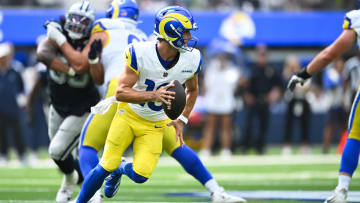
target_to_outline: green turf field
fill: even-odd
[[[333,190],[337,182],[337,173],[340,157],[336,155],[332,155],[324,156],[320,155],[296,156],[285,157],[277,155],[271,155],[269,156],[237,156],[229,160],[223,160],[216,158],[205,160],[207,166],[217,180],[227,190],[231,192],[254,191],[263,190],[271,191],[278,190],[294,190],[315,191],[320,190],[329,191]],[[122,202],[209,202],[209,198],[205,190],[198,182],[188,175],[175,161],[168,157],[161,159],[159,164],[150,180],[144,184],[136,184],[132,182],[126,177],[123,178],[120,190],[114,199],[110,199],[105,198],[105,201]],[[0,168],[0,202],[54,202],[55,196],[61,181],[61,175],[54,166],[51,161],[44,160],[33,168],[29,167],[25,168],[21,167],[4,167]],[[283,200],[262,200],[253,198],[248,200],[255,203],[296,202],[315,202],[313,201]],[[360,178],[356,174],[351,185],[351,191],[360,190]],[[195,196],[190,196],[182,193],[196,193]],[[198,196],[196,192],[200,192]]]

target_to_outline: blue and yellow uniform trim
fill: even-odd
[[[97,151],[100,151],[103,147],[112,121],[117,109],[117,103],[113,103],[110,108],[104,115],[98,114],[91,114],[86,121],[81,133],[80,146],[88,146],[93,148]],[[116,78],[111,80],[107,88],[106,97],[107,98],[115,95],[118,81]]]
[[[343,25],[343,29],[351,29],[351,24],[352,26],[351,19],[346,16],[345,17]]]
[[[359,104],[360,98],[359,89],[354,100],[351,111],[348,126],[348,138],[352,138],[360,141],[360,111]]]
[[[200,59],[198,67],[195,73],[196,74],[197,74],[201,71],[201,67],[203,62],[202,60],[202,56],[200,52]]]
[[[135,50],[133,46],[133,45],[130,44],[126,49],[125,52],[125,60],[127,65],[137,74],[139,74],[137,63],[137,60]]]
[[[110,35],[106,28],[101,21],[96,21],[93,25],[91,32],[91,34],[102,32],[104,32],[107,36],[107,41],[106,41],[104,46],[103,48],[107,46],[110,41]]]

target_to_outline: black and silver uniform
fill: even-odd
[[[56,71],[47,67],[46,76],[50,95],[51,103],[56,110],[61,116],[66,117],[70,115],[81,116],[86,112],[90,112],[90,107],[95,105],[99,101],[100,97],[98,91],[93,82],[89,73],[79,74],[74,75],[76,76],[70,76],[65,73]],[[63,33],[66,37],[68,42],[72,45],[74,49],[81,51],[86,45],[88,43],[89,37],[79,40],[72,40],[68,35],[64,28],[65,20],[61,18],[60,23],[63,29]],[[67,61],[59,49],[58,57],[66,64],[68,64]]]

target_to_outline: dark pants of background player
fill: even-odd
[[[289,101],[287,108],[286,116],[285,121],[286,121],[284,139],[284,143],[286,144],[290,144],[292,140],[292,136],[294,132],[293,128],[294,126],[294,121],[298,120],[300,121],[301,141],[302,144],[308,144],[309,134],[309,124],[311,113],[310,104],[303,98],[294,98]]]
[[[15,118],[6,114],[0,112],[0,152],[3,157],[8,158],[9,145],[8,140],[8,135],[7,137],[8,130],[11,130],[11,134],[13,137],[14,145],[21,160],[22,159],[24,158],[25,148],[24,141],[21,132],[21,127],[19,118]]]
[[[269,115],[270,114],[269,105],[266,103],[258,102],[255,104],[247,107],[246,119],[245,123],[246,123],[244,136],[242,142],[243,147],[242,152],[245,153],[251,148],[254,147],[257,153],[259,154],[263,154],[265,149],[265,141],[268,127]],[[253,132],[254,128],[253,123],[257,121],[254,119],[258,119],[259,122],[258,135],[256,140],[253,140]]]

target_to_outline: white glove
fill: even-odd
[[[292,92],[295,89],[296,85],[296,84],[301,83],[299,84],[303,85],[305,81],[306,80],[296,75],[293,75],[290,80],[288,84],[288,90],[289,88]]]
[[[290,79],[288,83],[287,88],[291,90],[289,91],[293,91],[295,89],[296,85],[296,84],[300,83],[302,86],[306,80],[312,76],[306,71],[306,68],[303,68],[303,69],[293,75]]]
[[[47,29],[47,37],[52,40],[55,41],[58,45],[59,46],[66,42],[66,38],[62,31],[61,25],[60,25],[56,22],[50,22],[46,25]]]
[[[95,106],[91,107],[91,113],[94,114],[99,114],[103,115],[108,111],[112,104],[118,102],[115,97],[116,96],[112,96],[112,97],[107,98],[101,101],[97,104]]]

